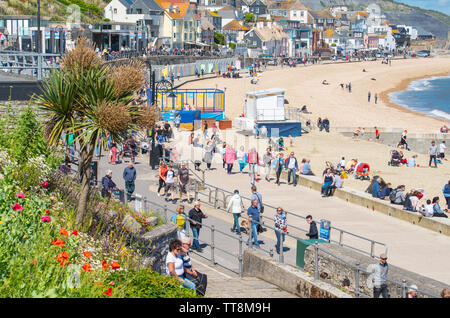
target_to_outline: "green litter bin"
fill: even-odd
[[[328,241],[321,239],[306,239],[303,241],[297,240],[297,245],[296,262],[296,266],[297,266],[303,269],[305,264],[304,261],[305,251],[306,249],[309,245],[303,242],[307,242],[308,242],[314,245],[316,241],[320,244],[325,243],[329,243]]]

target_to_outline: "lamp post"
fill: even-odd
[[[36,43],[36,47],[37,53],[40,53],[40,44],[41,38],[40,21],[40,0],[37,0],[37,32]]]

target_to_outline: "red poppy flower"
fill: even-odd
[[[86,271],[91,271],[91,267],[90,264],[86,263],[82,266],[82,269]]]
[[[47,209],[43,212],[46,214],[50,214],[50,210]]]
[[[20,192],[16,194],[16,197],[19,198],[24,198],[24,194],[21,192]]]
[[[113,295],[112,294],[112,288],[109,288],[103,293],[109,296]]]
[[[58,254],[59,259],[60,258],[67,260],[69,259],[69,254],[66,252],[64,251]]]
[[[53,242],[51,244],[55,246],[65,247],[65,242],[56,238],[55,238]]]
[[[84,253],[83,251],[83,254],[86,258],[90,259],[91,257],[91,253],[89,251],[85,251]]]
[[[109,267],[109,264],[105,261],[102,262],[102,267],[105,269]]]
[[[37,263],[36,259],[35,258],[33,262],[31,262],[32,265],[36,265]]]
[[[66,230],[63,228],[61,228],[60,233],[62,236],[67,236],[68,238],[69,235],[67,231],[68,230]]]
[[[43,187],[44,189],[48,187],[49,183],[46,181],[44,181],[42,185],[42,189]]]
[[[78,234],[78,232],[75,228],[71,234],[72,235],[77,236]]]
[[[16,203],[14,203],[12,207],[12,209],[20,212],[24,209],[23,208],[20,204]]]
[[[94,285],[97,285],[101,287],[102,285],[103,287],[102,282],[94,282]]]
[[[41,221],[45,223],[45,222],[49,222],[51,221],[51,217],[47,215],[45,215],[41,217]]]
[[[114,269],[119,269],[120,267],[120,266],[117,262],[113,261],[111,267]]]

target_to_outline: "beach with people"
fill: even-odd
[[[357,63],[325,64],[306,67],[268,69],[258,75],[259,80],[258,85],[251,85],[246,74],[240,79],[231,79],[215,78],[186,84],[182,88],[218,87],[226,90],[226,104],[225,113],[231,121],[244,112],[244,102],[246,92],[276,87],[288,89],[285,96],[289,103],[288,107],[300,107],[305,104],[310,114],[301,114],[315,124],[318,117],[329,119],[331,128],[329,133],[315,129],[303,136],[294,138],[293,145],[286,146],[285,158],[292,150],[299,162],[304,158],[310,159],[311,171],[317,176],[321,177],[328,161],[336,165],[344,157],[347,162],[353,159],[370,165],[370,178],[377,174],[387,183],[391,183],[393,188],[405,184],[407,191],[414,189],[425,189],[425,197],[431,199],[436,195],[442,196],[442,188],[450,178],[450,170],[446,161],[438,165],[438,169],[428,168],[429,155],[413,149],[409,151],[375,141],[375,137],[360,133],[357,138],[346,137],[332,129],[336,127],[348,127],[349,131],[359,126],[369,130],[378,127],[382,141],[383,131],[390,128],[407,129],[409,133],[437,133],[443,124],[449,125],[448,121],[427,116],[393,104],[388,100],[388,93],[407,88],[410,81],[426,77],[450,74],[450,58],[443,58],[394,60],[392,66],[382,65],[380,60]],[[406,160],[415,156],[416,167],[400,166],[391,166],[387,164],[391,158],[390,151],[394,149],[402,151]],[[369,187],[370,181],[355,180],[351,174],[344,181],[344,187],[364,191]],[[340,83],[352,84],[352,90],[341,88]],[[376,105],[373,96],[377,91],[379,98]],[[371,103],[367,97],[367,91],[372,91]],[[266,147],[259,149],[260,157],[265,153]],[[331,85],[321,85],[324,78]],[[438,146],[443,140],[435,139]],[[229,130],[226,134],[233,135],[234,131]],[[236,144],[237,149],[245,144]],[[401,132],[397,138],[401,140]]]

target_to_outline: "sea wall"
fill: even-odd
[[[346,278],[350,280],[351,290],[355,290],[355,280],[356,270],[348,265],[325,253],[319,251],[319,255],[318,268],[319,274],[324,272],[328,274],[330,283],[340,286],[342,285],[342,281]],[[435,295],[439,295],[443,288],[450,288],[446,284],[404,269],[389,264],[388,278],[401,283],[404,278],[407,286],[414,284],[421,290]],[[360,263],[360,268],[366,271],[370,264],[376,264],[378,261],[368,256],[356,252],[347,248],[334,244],[326,244],[326,250],[343,259],[352,264]],[[373,296],[373,287],[369,285],[371,281],[371,276],[369,279],[369,274],[363,272],[359,272],[359,290],[368,296]],[[314,274],[315,262],[314,247],[310,246],[306,249],[304,258],[305,264],[304,270]],[[391,298],[402,298],[402,286],[387,281]],[[419,297],[429,298],[424,294],[418,294]]]
[[[352,298],[350,295],[331,285],[321,281],[316,281],[310,276],[301,270],[290,265],[278,263],[267,255],[255,250],[245,250],[243,261],[243,276],[256,277],[280,287],[280,288],[296,295],[301,298]]]

